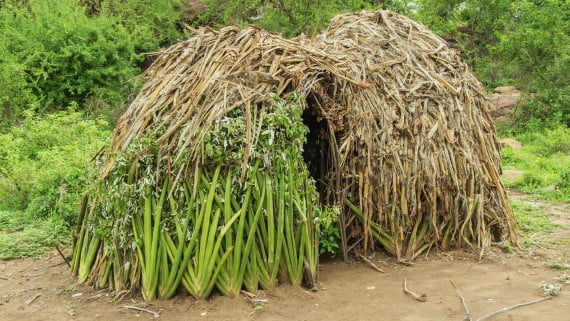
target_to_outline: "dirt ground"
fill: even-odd
[[[570,263],[570,204],[554,205],[527,200],[519,195],[512,195],[548,211],[552,220],[562,226],[555,233],[545,236],[551,246],[536,246],[511,253],[504,253],[498,248],[494,249],[479,262],[478,257],[470,252],[457,251],[434,254],[418,259],[413,266],[401,265],[379,254],[371,259],[386,271],[382,274],[361,263],[345,263],[338,261],[322,262],[320,278],[321,291],[313,292],[290,286],[282,286],[271,292],[260,292],[255,299],[240,298],[232,299],[216,295],[208,301],[197,301],[188,296],[177,296],[174,300],[145,303],[138,296],[117,302],[106,292],[75,284],[60,256],[54,250],[38,260],[25,259],[0,262],[0,320],[147,320],[151,319],[172,320],[464,320],[465,312],[455,289],[449,281],[453,281],[461,292],[475,320],[486,314],[504,307],[540,299],[540,283],[558,284],[554,278],[570,271],[554,269],[548,266],[553,262]],[[499,314],[487,320],[570,320],[570,284],[557,296],[550,300]],[[427,302],[418,302],[403,292],[402,287],[404,277],[410,290],[427,296]],[[125,308],[125,306],[142,307],[158,313],[158,317],[146,312]]]

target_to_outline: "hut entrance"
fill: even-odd
[[[329,184],[329,176],[331,172],[330,149],[330,145],[328,137],[328,132],[326,120],[322,118],[314,108],[311,108],[311,101],[309,98],[307,101],[308,108],[305,109],[302,115],[303,122],[308,128],[308,132],[306,141],[303,147],[303,158],[313,179],[316,181],[316,187],[320,197],[320,201],[325,204],[331,204]]]

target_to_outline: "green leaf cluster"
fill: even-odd
[[[336,0],[234,0],[227,1],[217,0],[205,0],[208,10],[197,19],[195,23],[200,24],[207,23],[225,25],[231,24],[243,26],[249,24],[255,24],[271,32],[280,33],[286,37],[292,37],[304,33],[308,35],[312,35],[325,28],[331,18],[341,13],[360,10],[371,7],[373,1],[357,0],[344,1]]]
[[[3,112],[5,116],[17,117],[30,102],[37,102],[38,111],[43,112],[63,109],[73,102],[83,105],[87,100],[95,98],[120,104],[124,99],[126,94],[132,85],[127,81],[139,73],[136,63],[140,59],[135,50],[135,41],[126,28],[122,26],[119,19],[106,15],[88,18],[83,7],[73,0],[32,0],[22,4],[16,1],[11,1],[0,9],[0,50],[3,54],[0,58],[0,81],[9,83],[6,73],[16,72],[16,81],[14,85],[0,88],[0,100],[3,104]],[[30,98],[11,98],[16,90],[22,90]]]
[[[21,125],[0,136],[0,209],[24,211],[33,218],[59,217],[70,225],[75,222],[80,196],[86,188],[88,173],[92,165],[89,161],[97,150],[102,147],[109,134],[106,123],[101,120],[84,120],[81,113],[72,111],[53,113],[40,118],[31,111],[27,111]]]

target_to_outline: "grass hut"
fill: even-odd
[[[405,17],[386,11],[339,15],[317,39],[296,38],[290,41],[256,28],[196,29],[192,38],[164,50],[143,75],[145,85],[119,121],[108,148],[98,155],[100,176],[84,199],[73,246],[74,250],[72,269],[82,281],[124,293],[140,288],[145,299],[169,298],[182,287],[197,298],[207,298],[214,288],[229,296],[236,296],[243,287],[251,291],[273,288],[279,281],[313,285],[317,278],[319,231],[321,223],[337,213],[344,258],[379,247],[405,262],[433,248],[470,247],[482,253],[493,241],[517,242],[513,213],[500,180],[500,155],[495,129],[487,111],[482,86],[456,52],[425,27]]]

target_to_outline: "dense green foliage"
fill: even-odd
[[[522,149],[513,149],[507,146],[503,150],[503,168],[519,170],[523,172],[522,177],[514,181],[505,180],[505,183],[509,186],[548,200],[560,202],[570,202],[570,129],[562,126],[557,128],[522,133],[515,136],[523,145]]]
[[[73,102],[78,103],[79,108],[93,114],[109,115],[111,120],[116,119],[116,113],[136,88],[133,78],[140,73],[140,67],[148,63],[141,54],[158,50],[160,46],[175,42],[182,37],[179,26],[181,0],[155,0],[100,1],[98,10],[88,9],[78,0],[34,0],[28,1],[8,0],[0,9],[0,69],[0,126],[6,126],[18,122],[24,110],[32,108],[41,113],[63,109]]]
[[[60,110],[73,102],[82,104],[91,99],[100,99],[118,104],[122,102],[130,86],[127,81],[139,72],[136,63],[139,59],[135,52],[135,43],[127,30],[120,24],[118,19],[106,16],[92,17],[86,16],[82,7],[72,0],[33,0],[24,5],[10,4],[0,9],[0,32],[2,39],[0,43],[0,82],[9,82],[11,72],[16,72],[16,81],[13,86],[0,87],[0,102],[2,102],[3,118],[11,118],[15,120],[33,101],[38,103],[34,105],[39,112]],[[12,99],[20,89],[26,94],[24,98]]]
[[[21,126],[15,127],[7,133],[0,136],[0,209],[8,210],[25,211],[28,216],[35,218],[59,217],[69,224],[73,224],[79,204],[79,200],[86,186],[88,170],[92,165],[89,161],[97,150],[101,148],[109,134],[104,121],[96,120],[84,120],[79,112],[57,112],[38,119],[30,110],[26,114]]]
[[[330,19],[340,13],[360,10],[371,7],[371,1],[359,0],[342,1],[338,0],[271,0],[267,1],[259,0],[233,0],[229,1],[217,0],[205,0],[208,10],[197,19],[196,23],[211,23],[223,25],[231,24],[238,25],[244,25],[252,23],[272,32],[280,33],[287,37],[295,36],[304,33],[310,36],[326,27]]]
[[[325,209],[321,211],[318,218],[320,225],[320,233],[319,240],[320,254],[329,254],[334,256],[340,252],[341,235],[337,225],[340,208],[338,207],[325,207]]]
[[[100,4],[100,9],[98,13],[93,12],[101,17],[110,16],[118,18],[119,22],[129,33],[134,42],[135,47],[137,52],[150,52],[158,50],[160,46],[174,43],[181,38],[181,28],[180,30],[182,0],[97,0]]]

